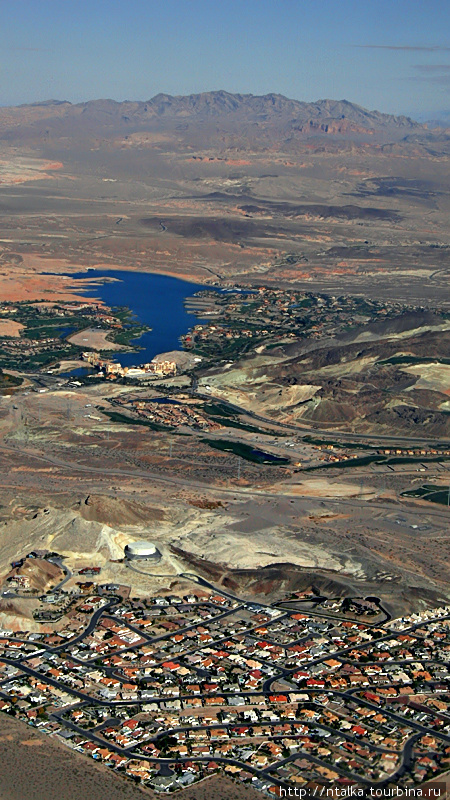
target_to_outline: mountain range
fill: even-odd
[[[41,141],[64,139],[81,141],[85,138],[127,136],[145,131],[174,133],[185,140],[198,136],[214,141],[221,136],[231,135],[239,140],[265,144],[275,141],[290,144],[298,140],[336,136],[343,140],[368,141],[382,144],[395,142],[412,134],[421,134],[428,130],[425,126],[405,116],[396,116],[368,110],[346,100],[320,100],[311,103],[294,100],[279,94],[257,96],[250,94],[233,94],[223,90],[183,96],[158,95],[147,101],[129,101],[119,102],[108,99],[95,100],[77,104],[56,100],[0,109],[0,140]]]

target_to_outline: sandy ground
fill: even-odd
[[[98,351],[103,350],[123,350],[124,349],[123,345],[119,345],[107,339],[107,335],[111,332],[109,330],[94,328],[89,328],[78,332],[69,337],[68,341],[78,346],[85,347],[89,349],[93,349]]]
[[[438,391],[446,394],[450,394],[450,365],[435,363],[426,364],[403,367],[403,370],[411,374],[420,376],[414,387],[415,388],[426,389],[434,391]]]
[[[20,323],[9,319],[7,320],[0,320],[0,336],[19,337],[21,331],[25,327]]]
[[[339,482],[322,478],[316,479],[307,479],[297,483],[284,484],[280,487],[282,491],[309,497],[333,497],[337,498],[356,497],[361,495],[361,487],[356,483],[349,483]],[[376,490],[368,486],[364,486],[363,493],[365,497],[375,496]]]
[[[79,360],[60,360],[60,367],[52,367],[55,374],[63,373],[71,371],[75,369],[86,367],[86,362]]]
[[[58,302],[69,302],[77,300],[88,303],[97,301],[77,294],[73,286],[65,276],[59,275],[43,275],[31,270],[26,270],[18,267],[8,269],[4,269],[0,276],[0,296],[4,302],[29,302],[43,300],[51,303]],[[50,263],[46,269],[51,269]],[[43,262],[42,269],[46,268]]]
[[[25,182],[46,179],[51,179],[54,177],[49,173],[63,168],[63,163],[54,161],[54,162],[36,158],[10,157],[9,158],[0,160],[0,185],[9,186],[25,183]]]
[[[0,298],[6,302],[39,301],[49,304],[56,302],[71,302],[76,300],[87,303],[102,303],[99,298],[86,297],[78,292],[97,283],[94,272],[86,272],[86,277],[74,280],[67,276],[71,273],[83,271],[84,267],[78,263],[65,258],[55,258],[33,253],[24,253],[20,258],[20,262],[13,265],[2,265],[0,273]],[[124,269],[123,265],[104,263],[100,262],[93,265],[96,269],[105,270]],[[10,243],[10,240],[0,239],[0,255],[2,248],[2,244]]]

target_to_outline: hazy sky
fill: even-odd
[[[450,108],[450,0],[219,0],[11,0],[0,0],[0,105],[16,104],[48,99],[67,99],[74,102],[103,97],[146,100],[159,92],[183,94],[219,89],[235,92],[259,94],[274,92],[305,101],[322,98],[345,99],[387,112],[430,112]]]

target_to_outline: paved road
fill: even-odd
[[[51,557],[47,559],[50,563],[52,563],[57,566],[64,572],[65,576],[63,580],[57,585],[53,588],[52,593],[59,591],[70,579],[73,575],[70,569],[63,563],[63,559],[59,557]]]
[[[63,651],[86,638],[95,628],[100,617],[107,611],[112,608],[120,602],[120,598],[114,597],[93,613],[87,626],[80,634],[69,640],[64,640],[63,643],[52,648],[53,652]],[[86,663],[83,660],[82,663]]]
[[[244,765],[236,759],[209,755],[205,757],[190,756],[186,757],[154,757],[143,754],[139,754],[139,759],[144,760],[150,763],[159,765],[163,764],[167,765],[191,762],[209,763],[213,760],[217,763],[226,765],[231,764],[240,768],[247,770],[258,777],[262,780],[267,779],[267,777],[262,770],[257,769],[247,763]],[[127,758],[131,755],[128,748],[122,748],[110,741],[98,736],[90,730],[86,730],[68,720],[61,719],[61,712],[54,712],[52,716],[56,718],[68,728],[77,733],[85,739],[88,739],[103,748],[105,747],[114,752]],[[283,781],[271,776],[270,783],[280,786],[284,786]]]

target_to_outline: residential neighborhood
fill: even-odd
[[[194,582],[192,592],[181,597],[165,591],[158,596],[131,599],[129,587],[101,583],[101,572],[86,564],[73,588],[55,587],[40,598],[52,594],[50,605],[64,623],[48,632],[0,630],[0,709],[136,781],[164,793],[180,789],[220,771],[271,796],[282,796],[282,788],[321,786],[413,786],[448,770],[450,758],[450,697],[447,666],[450,652],[450,606],[434,608],[393,620],[375,598],[320,598],[312,590],[296,592],[272,606],[251,602]],[[7,590],[27,591],[18,574]],[[62,564],[63,556],[51,553],[50,564]]]

